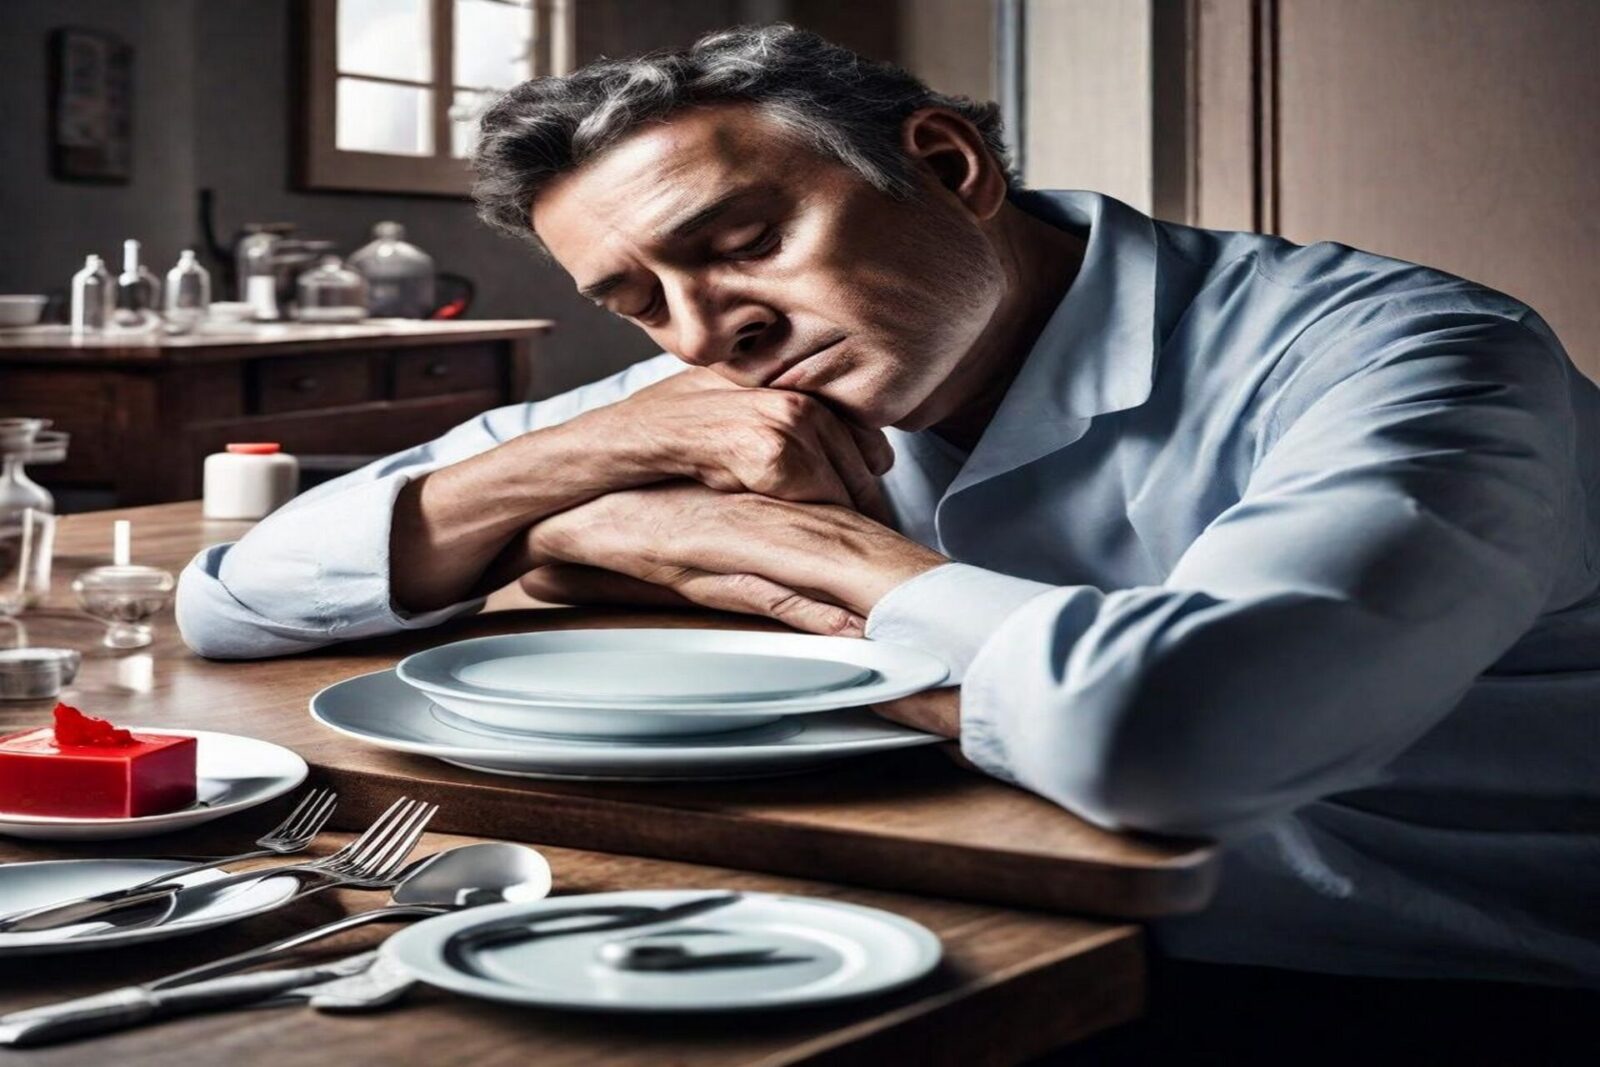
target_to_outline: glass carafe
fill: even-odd
[[[0,418],[0,553],[20,553],[27,543],[27,574],[22,578],[26,589],[23,606],[34,606],[47,595],[50,585],[55,502],[51,494],[28,477],[24,465],[38,433],[49,425],[48,420],[25,418]]]

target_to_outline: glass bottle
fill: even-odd
[[[25,578],[24,607],[38,603],[49,591],[52,557],[51,547],[55,501],[52,495],[28,476],[24,467],[37,434],[49,425],[48,420],[25,418],[2,418],[0,422],[0,553],[16,551],[22,542],[21,533],[24,523],[31,523],[36,531]]]
[[[159,280],[141,262],[140,255],[141,249],[140,242],[134,239],[126,239],[124,243],[123,271],[118,280],[117,306],[119,310],[157,312],[160,307],[161,286]]]
[[[279,236],[269,231],[259,230],[248,234],[239,241],[236,252],[236,264],[239,290],[238,299],[251,305],[254,319],[261,321],[275,321],[281,317],[277,296],[277,285],[274,267]]]
[[[426,318],[435,310],[435,264],[430,256],[405,240],[405,227],[398,222],[384,221],[374,225],[373,240],[352,254],[348,263],[366,278],[369,286],[369,313],[381,317]]]
[[[80,334],[102,330],[107,324],[114,302],[113,280],[99,255],[88,255],[82,270],[73,276],[71,287],[71,322],[73,333]]]
[[[181,252],[178,262],[167,274],[165,292],[165,315],[170,328],[185,331],[192,329],[204,318],[210,303],[210,275],[198,262],[194,251],[186,249]]]
[[[365,318],[367,313],[367,285],[362,275],[344,265],[338,256],[328,255],[323,257],[319,265],[301,274],[298,280],[298,316],[303,322],[352,322]]]

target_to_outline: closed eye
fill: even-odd
[[[734,248],[726,250],[721,253],[724,258],[732,260],[745,260],[758,258],[771,252],[778,246],[780,235],[777,228],[769,226],[761,230],[754,239]]]

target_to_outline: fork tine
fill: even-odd
[[[263,836],[268,837],[275,837],[290,834],[295,825],[314,804],[321,794],[321,790],[314,789],[302,797],[283,820]]]
[[[438,811],[438,804],[421,806],[407,823],[404,831],[386,851],[375,859],[363,873],[370,878],[387,878],[393,874],[416,846],[428,824]]]
[[[328,798],[333,795],[330,790],[318,789],[309,793],[282,824],[274,830],[271,836],[292,839],[297,839],[308,833],[317,813],[326,803]]]
[[[346,861],[368,845],[374,836],[387,830],[398,809],[409,806],[410,802],[408,798],[402,797],[395,801],[361,834],[333,853],[317,862],[316,866],[329,866]]]
[[[319,834],[331,818],[337,806],[338,795],[330,790],[317,806],[295,830],[297,839],[309,840]]]
[[[376,824],[363,836],[364,840],[343,860],[346,867],[358,870],[370,863],[402,830],[422,802],[407,799],[393,810],[393,814],[384,821],[381,830]]]

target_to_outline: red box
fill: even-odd
[[[58,744],[53,727],[43,727],[0,738],[0,813],[85,818],[121,818],[164,813],[188,807],[196,801],[196,739],[192,737],[134,733],[132,744],[108,745]]]

